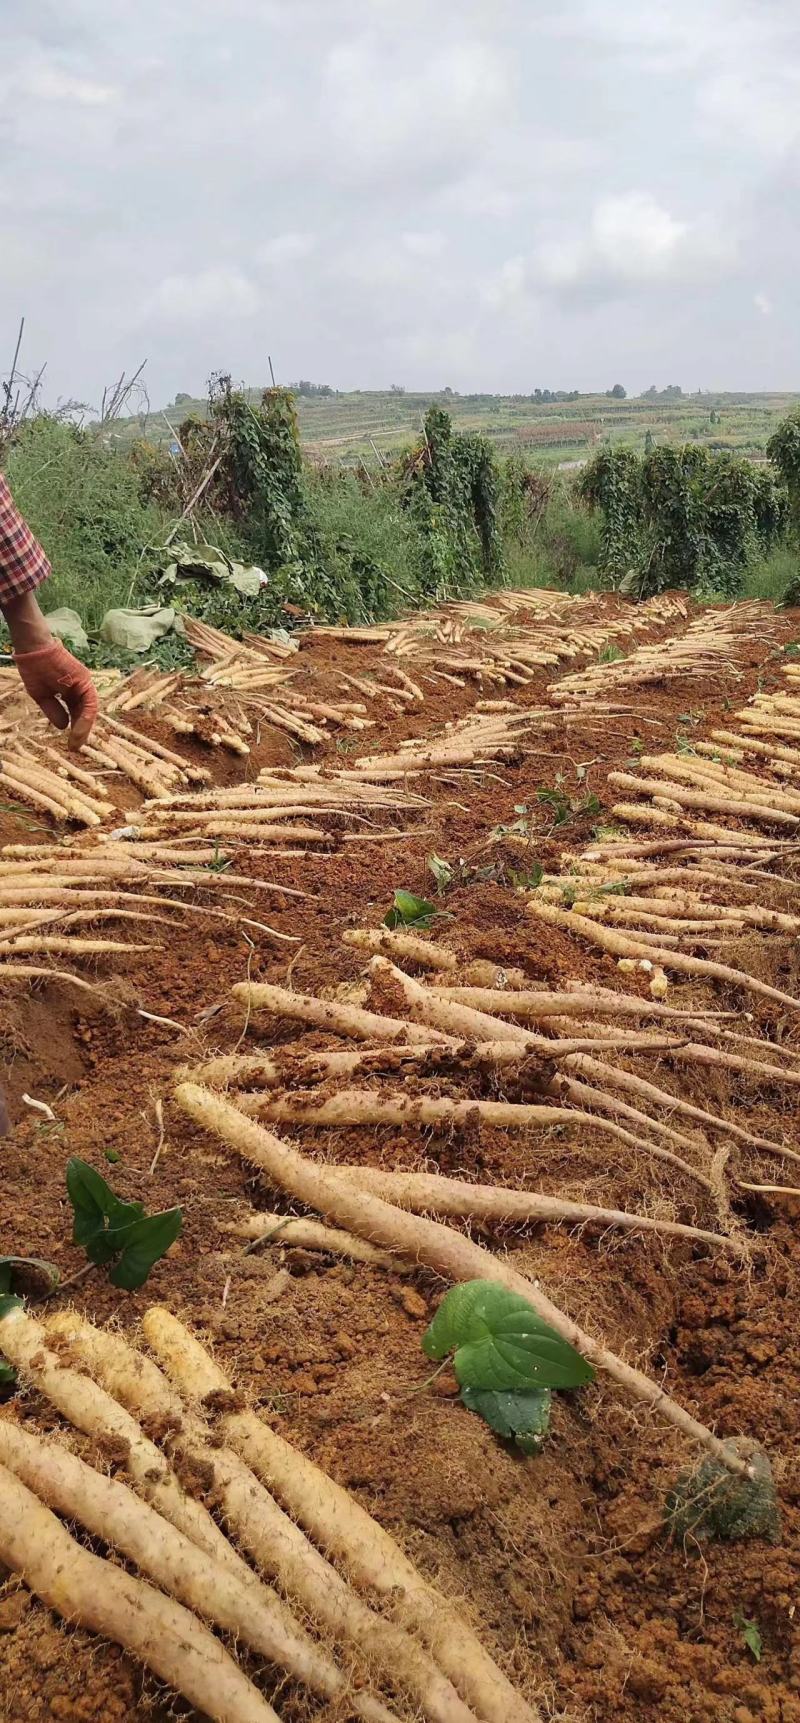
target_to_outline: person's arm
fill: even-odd
[[[36,598],[36,589],[49,574],[51,565],[14,504],[7,483],[0,473],[0,609],[7,625],[17,667],[27,692],[54,726],[62,730],[71,725],[70,746],[79,747],[88,740],[98,709],[97,695],[90,673],[52,635]]]

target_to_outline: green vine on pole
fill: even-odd
[[[672,587],[705,587],[734,598],[740,590],[745,570],[756,557],[772,549],[786,528],[789,505],[788,493],[768,468],[757,469],[751,462],[725,453],[713,453],[695,444],[678,447],[658,444],[641,458],[628,448],[603,448],[585,468],[579,490],[590,508],[600,511],[603,519],[602,566],[622,588],[642,598]],[[798,505],[800,509],[800,418],[797,424],[798,474]]]
[[[780,424],[767,443],[767,455],[772,464],[776,467],[786,489],[792,521],[795,529],[800,529],[800,408],[795,408]]]
[[[424,441],[406,463],[407,502],[423,535],[426,553],[425,596],[442,597],[473,591],[486,582],[499,580],[503,566],[502,544],[498,521],[500,478],[495,457],[486,439],[476,433],[454,433],[450,416],[441,406],[430,406],[424,421]]]

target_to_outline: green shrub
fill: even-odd
[[[47,610],[65,605],[77,610],[88,630],[96,629],[106,609],[125,603],[129,588],[142,568],[151,566],[166,529],[164,517],[154,505],[142,502],[136,470],[126,455],[109,450],[91,434],[43,415],[30,422],[10,450],[7,472],[17,502],[52,561],[53,575],[43,596]]]

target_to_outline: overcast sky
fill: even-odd
[[[680,383],[686,388],[800,389],[800,7],[797,0],[451,0],[139,0],[0,0],[0,371],[24,311],[27,363],[48,361],[49,394],[97,400],[104,380],[145,358],[152,402],[201,389],[212,368],[260,384],[272,352],[279,381],[309,378],[344,388],[389,386],[517,391]]]

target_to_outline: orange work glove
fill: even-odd
[[[50,723],[61,731],[71,726],[69,742],[71,748],[79,748],[88,740],[98,712],[97,693],[89,670],[69,653],[61,642],[54,639],[47,646],[15,655],[15,663],[27,692],[40,708]]]

